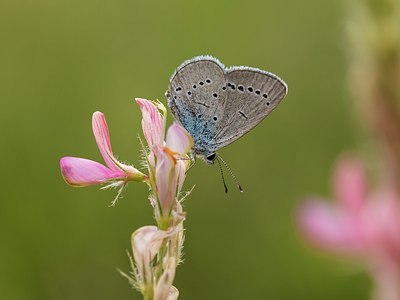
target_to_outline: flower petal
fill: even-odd
[[[395,189],[386,187],[379,190],[369,199],[368,204],[365,208],[363,216],[364,226],[363,226],[365,237],[368,241],[371,248],[375,250],[376,255],[382,260],[394,261],[399,267],[400,263],[400,204]]]
[[[125,173],[119,170],[117,171],[111,170],[103,165],[97,162],[90,160],[82,158],[70,157],[64,157],[60,160],[60,164],[62,175],[67,183],[73,186],[86,186],[100,184],[112,179],[123,178],[125,177]]]
[[[176,266],[177,265],[175,256],[170,256],[165,259],[163,266],[163,272],[159,279],[155,288],[154,295],[154,299],[159,299],[174,300],[178,299],[179,291],[172,285],[175,276]]]
[[[175,168],[177,173],[178,179],[177,195],[178,194],[179,194],[181,190],[186,176],[186,172],[190,163],[190,161],[186,160],[178,160]]]
[[[305,235],[309,239],[318,246],[332,252],[347,253],[355,251],[351,237],[352,235],[352,231],[349,227],[345,216],[344,216],[332,206],[321,200],[309,200],[300,207],[298,214],[298,221],[300,228]]]
[[[112,158],[113,154],[111,146],[108,126],[104,114],[98,111],[93,114],[92,119],[92,127],[96,142],[103,158],[107,166],[111,169],[117,171],[119,170],[119,167],[114,163]]]
[[[365,172],[362,163],[355,158],[346,157],[340,159],[336,165],[333,180],[335,193],[338,201],[340,201],[347,213],[354,215],[357,215],[365,202],[367,181],[366,183]]]
[[[136,101],[141,109],[142,115],[142,126],[144,135],[151,150],[154,145],[163,146],[165,126],[165,119],[160,113],[156,106],[151,101],[144,99],[137,98]]]
[[[180,125],[178,123],[174,122],[169,128],[167,133],[166,142],[166,146],[172,150],[173,151],[183,155],[184,154],[188,153],[190,151],[194,144],[193,140],[189,133]]]
[[[170,214],[175,198],[177,190],[178,173],[175,167],[176,163],[175,159],[170,152],[168,148],[164,147],[162,151],[161,150],[157,156],[156,173],[156,182],[161,208],[164,216],[168,216]]]
[[[132,235],[131,238],[132,249],[135,261],[140,272],[142,276],[147,282],[151,282],[151,262],[159,251],[162,245],[163,239],[170,235],[168,232],[160,230],[155,226],[144,226],[135,231]]]

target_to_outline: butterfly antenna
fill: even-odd
[[[239,182],[229,166],[222,158],[221,156],[217,156],[218,163],[221,164],[219,163],[219,159],[220,159],[226,168],[229,172],[232,178],[233,178],[237,185],[240,192],[243,192],[243,190]],[[221,165],[220,166],[221,168]]]
[[[221,176],[225,190],[225,193],[228,193],[228,189],[224,178],[224,174],[223,171],[222,166],[218,158],[218,155],[217,158],[216,156],[217,160],[220,170]]]

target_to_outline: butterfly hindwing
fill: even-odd
[[[257,125],[277,106],[287,93],[287,86],[281,79],[274,74],[253,68],[245,67],[232,67],[226,71],[227,85],[227,98],[225,108],[221,122],[224,126],[217,133],[213,139],[213,145],[218,149],[231,143],[245,134]]]

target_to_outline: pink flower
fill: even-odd
[[[92,126],[94,135],[101,154],[106,164],[106,166],[94,161],[82,158],[72,157],[63,157],[60,161],[61,170],[63,177],[67,183],[73,186],[86,186],[107,183],[114,185],[124,185],[129,181],[142,181],[146,180],[146,176],[135,168],[121,163],[117,160],[113,154],[111,146],[108,127],[104,115],[100,112],[94,112],[92,119]]]
[[[152,271],[152,267],[151,263],[159,251],[162,245],[164,239],[171,235],[171,234],[165,231],[160,230],[155,226],[144,226],[135,231],[132,235],[131,240],[134,258],[136,262],[137,266],[141,279],[144,284],[152,283],[153,277]]]
[[[169,215],[175,200],[181,189],[185,178],[187,166],[189,162],[188,160],[178,160],[177,157],[186,153],[191,147],[190,143],[191,141],[190,135],[181,126],[175,123],[168,129],[166,145],[162,150],[156,153],[157,161],[155,174],[156,176],[156,184],[163,214],[165,216]]]
[[[176,229],[172,228],[168,231],[159,230],[156,226],[144,226],[135,231],[132,235],[131,238],[132,249],[137,271],[139,276],[137,284],[138,283],[142,291],[150,295],[154,295],[154,299],[176,299],[179,293],[176,288],[172,286],[173,281],[175,274],[175,269],[177,265],[177,260],[175,256],[167,254],[161,262],[163,273],[158,277],[157,270],[153,265],[153,261],[156,257],[164,243],[164,241],[176,234]]]
[[[147,142],[151,151],[154,146],[162,147],[164,142],[165,127],[166,119],[166,112],[165,107],[160,104],[144,99],[137,98],[136,101],[141,109],[142,115],[142,128]],[[162,112],[162,115],[159,111],[159,108]]]
[[[161,209],[161,215],[165,217],[169,216],[181,189],[185,178],[185,173],[190,163],[190,161],[186,154],[190,151],[193,145],[193,140],[187,131],[177,123],[173,123],[169,128],[167,134],[166,141],[164,142],[164,137],[166,113],[165,109],[161,104],[152,102],[144,99],[136,99],[142,112],[142,126],[145,137],[150,149],[148,160],[150,180],[154,185],[158,202]]]
[[[346,158],[339,161],[334,172],[334,187],[337,203],[332,204],[319,199],[310,199],[303,203],[299,210],[298,219],[301,230],[308,240],[319,247],[332,253],[358,258],[366,265],[377,285],[376,294],[382,295],[380,299],[400,299],[400,289],[398,284],[400,279],[400,202],[394,188],[387,186],[383,186],[373,192],[369,192],[365,171],[361,162],[354,158]],[[382,288],[382,282],[385,282],[386,287]],[[385,291],[385,297],[383,297],[383,291]]]

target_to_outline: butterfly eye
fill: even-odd
[[[214,161],[216,157],[216,153],[211,153],[213,154],[208,155],[206,158],[208,162],[213,162]]]

